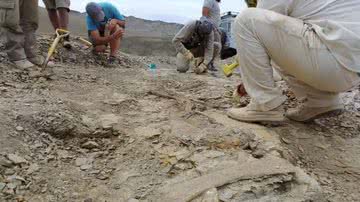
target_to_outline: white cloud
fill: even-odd
[[[84,12],[86,4],[89,2],[110,2],[117,6],[122,14],[126,15],[130,15],[146,19],[153,20],[160,20],[170,22],[176,22],[183,23],[190,19],[195,19],[200,17],[202,8],[203,0],[72,0],[71,5],[71,9],[79,11]],[[222,0],[221,6],[222,12],[233,11],[240,11],[245,8],[245,4],[243,0]],[[43,4],[40,0],[40,5],[44,6]]]

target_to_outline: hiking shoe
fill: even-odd
[[[26,59],[22,59],[24,60],[12,61],[12,64],[17,68],[23,70],[27,70],[36,66],[28,60]]]
[[[280,122],[284,121],[284,110],[283,106],[281,106],[270,111],[263,111],[257,110],[249,104],[247,107],[241,108],[233,108],[228,111],[227,115],[231,118],[239,121],[250,122]]]
[[[207,68],[209,71],[217,72],[218,70],[214,65],[213,61],[212,63],[209,64]]]
[[[328,116],[336,116],[342,113],[345,107],[341,104],[338,105],[336,105],[328,107],[310,107],[303,105],[298,106],[297,108],[291,109],[286,113],[286,117],[292,120],[300,122],[309,122],[314,120],[320,118]]]
[[[29,61],[33,64],[38,66],[42,66],[44,64],[45,60],[42,56],[36,56],[38,57],[28,58],[28,62]]]
[[[116,57],[112,56],[111,55],[108,59],[107,64],[106,66],[110,68],[116,68],[118,66],[118,62]]]

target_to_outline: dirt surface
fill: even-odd
[[[289,121],[279,126],[260,125],[237,122],[226,117],[226,110],[234,105],[231,96],[239,77],[225,78],[221,72],[204,75],[196,75],[192,73],[180,74],[175,71],[174,57],[144,57],[119,54],[119,68],[107,68],[103,66],[103,57],[94,57],[89,50],[78,44],[70,51],[60,49],[55,59],[54,74],[50,79],[39,77],[36,71],[27,72],[14,69],[8,62],[0,45],[0,201],[168,201],[360,201],[360,121],[360,94],[358,90],[344,94],[347,110],[344,114],[338,117],[317,120],[313,123],[303,124]],[[288,108],[298,105],[285,86],[283,91],[289,95]],[[47,48],[47,39],[43,37],[40,41],[40,49],[43,53]],[[155,63],[158,68],[154,71],[149,71],[147,64]]]

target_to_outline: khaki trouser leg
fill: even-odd
[[[177,71],[184,73],[188,71],[190,67],[190,61],[187,60],[183,54],[179,53],[177,55],[176,63],[177,67]]]
[[[8,16],[3,26],[5,30],[6,34],[5,35],[7,39],[6,44],[5,43],[7,53],[11,61],[16,61],[34,57],[36,56],[36,49],[35,45],[36,43],[35,32],[38,27],[38,0],[14,0],[15,4],[15,8],[6,10]]]
[[[39,15],[38,12],[38,0],[22,0],[22,1],[20,24],[24,33],[25,40],[24,47],[27,58],[33,58],[37,56],[36,37],[35,33],[38,28]]]
[[[218,29],[215,33],[214,38],[214,54],[213,61],[216,60],[220,60],[220,53],[222,48],[221,39],[221,33]]]
[[[6,18],[4,19],[3,26],[5,33],[6,41],[5,45],[5,49],[7,53],[10,60],[12,61],[16,61],[25,59],[26,57],[24,49],[24,37],[23,32],[20,26],[20,6],[23,0],[22,1],[18,0],[12,0],[15,4],[14,8],[3,10],[2,11],[2,12],[6,12]]]
[[[294,77],[290,75],[285,73],[282,69],[277,69],[278,72],[281,76],[287,83],[294,93],[298,100],[302,100],[306,99],[307,100],[304,104],[307,106],[312,107],[328,107],[332,106],[339,105],[342,103],[339,93],[333,92],[322,91],[310,86]]]
[[[324,106],[339,102],[338,93],[348,90],[358,84],[360,80],[356,73],[350,72],[340,65],[317,36],[303,21],[276,13],[271,11],[260,9],[247,9],[238,16],[235,23],[234,30],[235,38],[239,52],[239,58],[241,62],[241,72],[244,85],[254,104],[260,109],[265,111],[273,109],[281,105],[285,99],[280,89],[276,87],[273,76],[273,70],[271,64],[271,59],[279,66],[279,70],[298,96],[306,97],[313,106]]]

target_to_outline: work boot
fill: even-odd
[[[291,109],[286,113],[286,117],[292,120],[300,122],[309,122],[322,117],[331,116],[336,116],[342,113],[345,107],[341,104],[328,107],[310,107],[303,104],[303,105],[298,106],[297,108]]]
[[[229,110],[227,114],[229,117],[239,121],[250,122],[280,122],[284,121],[284,113],[285,113],[284,109],[282,105],[279,107],[269,111],[263,111],[256,109],[253,105],[252,107],[251,102],[249,105],[243,108],[233,108]]]
[[[44,64],[45,60],[42,56],[35,56],[37,57],[29,58],[28,57],[28,61],[32,62],[31,63],[40,67]]]
[[[13,66],[14,65],[17,68],[23,70],[27,70],[32,68],[36,66],[28,60],[26,59],[22,59],[24,60],[13,61],[11,62]]]
[[[108,59],[106,67],[111,68],[116,68],[118,65],[118,61],[116,57],[114,56],[110,56]]]

